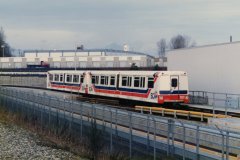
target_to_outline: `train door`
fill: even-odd
[[[89,85],[88,83],[89,83],[91,78],[90,77],[88,73],[86,72],[84,72],[83,75],[83,79],[81,80],[82,86],[84,86],[85,95],[86,94],[90,93],[89,92],[89,87],[88,89]],[[84,83],[85,85],[86,86],[83,85]]]
[[[179,76],[177,75],[172,75],[170,76],[171,82],[171,87],[170,85],[171,90],[171,94],[177,94],[178,96],[177,98],[179,99]]]
[[[117,74],[116,89],[117,90],[119,90],[119,74]]]

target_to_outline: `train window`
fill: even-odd
[[[99,76],[96,76],[96,80],[95,84],[99,84]]]
[[[140,86],[141,88],[145,88],[145,77],[141,77],[141,79],[140,83],[141,81]]]
[[[61,73],[60,78],[60,82],[63,82],[63,75]]]
[[[105,85],[108,85],[109,77],[107,76],[105,76]]]
[[[132,77],[128,77],[127,86],[131,87],[132,79]]]
[[[66,78],[66,82],[72,82],[72,75],[67,75]]]
[[[79,75],[73,75],[73,82],[75,83],[79,83]]]
[[[82,74],[80,78],[80,83],[83,83],[84,81],[84,76]]]
[[[95,84],[96,82],[96,76],[92,76],[92,84]]]
[[[101,76],[100,84],[103,85],[108,85],[108,83],[109,77],[107,76]]]
[[[53,81],[53,75],[51,74],[49,74],[49,80],[52,81]]]
[[[139,84],[140,77],[134,77],[134,87],[139,87],[140,83]]]
[[[59,76],[60,75],[56,74],[54,76],[54,81],[59,81]]]
[[[177,87],[178,85],[178,79],[176,78],[172,78],[171,81],[171,86],[173,87]]]
[[[101,76],[100,84],[103,85],[105,84],[105,76]]]
[[[110,85],[115,85],[115,78],[116,77],[112,76],[110,78]]]
[[[122,77],[122,86],[127,86],[127,77]]]
[[[148,77],[148,88],[154,88],[154,78],[150,77]]]

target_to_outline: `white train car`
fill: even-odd
[[[124,99],[146,102],[162,104],[164,103],[171,102],[188,103],[188,78],[186,72],[180,71],[49,71],[47,81],[47,88],[74,92],[86,94]]]

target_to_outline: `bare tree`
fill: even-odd
[[[1,26],[0,31],[0,57],[11,57],[11,49],[9,45],[9,44],[6,43],[5,40],[6,37],[5,36],[3,28]]]
[[[161,39],[159,39],[161,40],[157,42],[158,49],[158,53],[159,57],[165,57],[165,53],[167,46],[166,40],[163,38]]]
[[[0,29],[0,48],[3,44],[4,46],[5,37],[4,32],[2,26]]]
[[[181,34],[177,35],[171,38],[171,39],[169,43],[170,48],[172,49],[176,49],[185,48],[192,47],[196,45],[196,42],[191,40],[191,38],[187,36],[183,35],[179,35]]]

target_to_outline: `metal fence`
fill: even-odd
[[[195,104],[201,104],[205,105],[214,106],[220,108],[225,108],[240,109],[240,94],[221,93],[212,92],[202,91],[201,91],[191,91],[189,92],[190,96],[190,103]]]
[[[36,121],[36,124],[57,133],[64,131],[74,133],[75,137],[81,139],[84,135],[89,137],[93,120],[96,124],[98,130],[102,131],[101,139],[105,139],[104,148],[110,152],[117,152],[121,151],[127,154],[130,158],[137,157],[142,155],[150,157],[153,159],[161,159],[165,155],[171,155],[178,159],[183,159],[187,158],[192,159],[199,159],[203,158],[216,159],[227,159],[236,158],[240,151],[240,133],[229,131],[203,125],[199,125],[166,118],[127,111],[97,104],[93,104],[54,97],[47,94],[38,94],[2,87],[0,87],[0,105],[9,111],[23,115],[27,117],[27,119]]]

